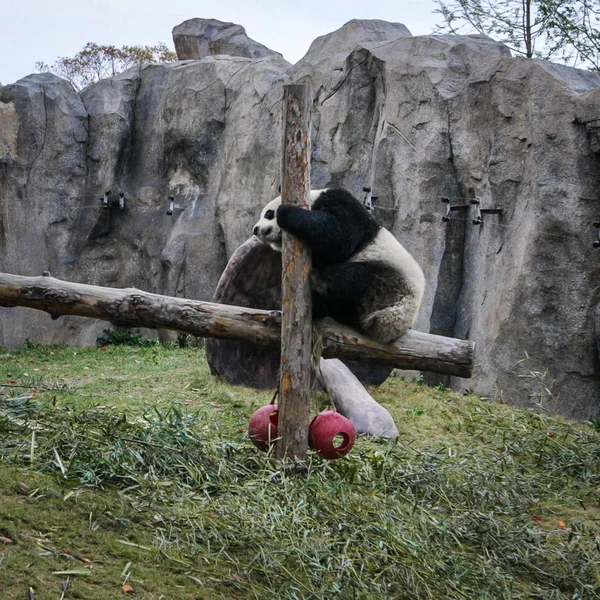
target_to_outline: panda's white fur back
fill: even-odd
[[[396,238],[393,234],[386,229],[381,227],[376,237],[371,244],[355,255],[349,260],[352,262],[378,262],[387,264],[405,275],[407,281],[411,282],[414,288],[415,294],[420,302],[424,293],[425,279],[423,272],[420,266],[412,256]]]

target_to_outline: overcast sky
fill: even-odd
[[[173,49],[171,29],[185,20],[196,17],[217,19],[243,25],[250,37],[272,49],[282,53],[287,60],[294,63],[304,55],[312,41],[317,37],[335,30],[353,18],[381,19],[405,24],[414,35],[429,34],[441,18],[433,12],[437,5],[435,0],[120,0],[0,0],[0,83],[5,84],[11,83],[35,71],[35,63],[40,60],[51,65],[58,57],[75,55],[88,42],[118,46],[127,45],[152,45],[162,40]]]

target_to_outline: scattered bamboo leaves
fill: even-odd
[[[80,516],[82,541],[114,534],[112,587],[103,590],[100,573],[109,565],[88,561],[89,551],[70,540],[52,544],[40,538],[44,555],[35,560],[79,560],[91,568],[64,570],[58,564],[48,573],[67,580],[81,596],[109,600],[117,594],[187,598],[374,599],[522,600],[534,598],[587,600],[600,597],[600,510],[600,433],[591,427],[406,382],[391,379],[374,394],[395,415],[401,436],[395,445],[361,439],[348,458],[329,463],[312,456],[306,478],[283,475],[272,457],[256,452],[244,434],[248,418],[256,406],[269,401],[271,396],[228,386],[209,376],[200,350],[110,347],[101,352],[90,349],[54,349],[50,362],[47,349],[36,347],[16,353],[8,368],[16,380],[43,363],[48,375],[73,379],[66,390],[49,383],[34,397],[11,396],[16,390],[0,388],[0,463],[15,471],[14,495],[0,500],[26,502],[30,512],[51,502]],[[12,519],[3,520],[0,501],[0,536],[19,543],[4,546],[3,553],[28,548],[28,538],[13,538]],[[176,594],[170,586],[173,574],[180,575]],[[113,498],[103,508],[94,503],[105,497]],[[96,585],[86,595],[77,586]],[[149,577],[163,577],[149,589]],[[57,490],[44,482],[51,477]]]
[[[130,542],[125,540],[118,540],[119,543],[128,546],[148,551],[152,551],[152,548],[135,543]]]

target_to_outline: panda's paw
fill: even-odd
[[[276,216],[278,227],[302,238],[305,233],[309,230],[312,225],[312,215],[311,211],[292,205],[281,205],[277,210]]]
[[[285,225],[293,215],[294,211],[297,207],[282,204],[278,207],[276,215],[277,222],[280,227]]]
[[[299,238],[312,247],[311,241],[314,234],[314,219],[313,212],[300,207],[287,205],[281,205],[277,210],[276,217],[279,228]]]

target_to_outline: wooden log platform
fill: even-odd
[[[109,321],[118,326],[162,328],[185,332],[200,336],[241,341],[264,347],[279,348],[281,336],[281,312],[232,306],[153,294],[132,288],[122,289],[67,282],[45,275],[37,277],[29,277],[0,273],[0,306],[11,307],[21,306],[45,311],[55,318],[65,315],[77,315]],[[474,361],[474,343],[411,330],[393,344],[381,344],[348,327],[342,326],[328,319],[315,322],[315,327],[321,338],[324,358],[341,358],[385,365],[395,368],[427,371],[467,378],[472,376]]]

